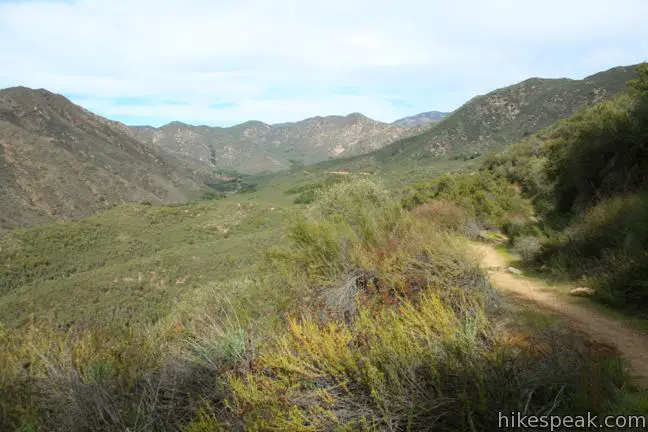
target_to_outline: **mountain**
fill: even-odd
[[[436,127],[420,135],[400,142],[381,150],[385,154],[396,153],[414,158],[477,152],[483,152],[502,145],[515,142],[527,135],[573,115],[579,109],[612,97],[624,89],[627,81],[636,76],[636,66],[614,68],[585,78],[581,80],[531,78],[517,84],[475,97],[445,119]]]
[[[205,187],[201,182],[209,177],[209,172],[201,166],[163,154],[159,149],[150,147],[138,141],[127,126],[93,114],[62,96],[43,89],[35,90],[23,87],[0,90],[0,231],[17,226],[26,226],[54,220],[73,218],[90,214],[116,203],[145,200],[154,203],[182,201]]]
[[[438,122],[449,115],[450,113],[435,111],[430,111],[407,117],[397,120],[391,124],[402,126],[411,127],[420,126]]]
[[[417,134],[423,129],[379,122],[357,113],[344,116],[316,117],[297,122],[270,125],[256,121],[251,121],[228,128],[201,126],[193,126],[178,122],[173,122],[159,128],[144,126],[130,127],[135,136],[143,142],[156,145],[178,156],[204,162],[210,162],[219,168],[251,173],[266,171],[277,171],[289,168],[296,164],[311,164],[331,158],[356,155],[378,149],[396,140]]]
[[[626,89],[626,82],[637,76],[636,65],[615,68],[589,76],[580,80],[531,78],[514,85],[496,90],[484,95],[476,96],[433,127],[415,136],[404,138],[373,152],[361,156],[322,163],[322,170],[387,168],[396,164],[403,166],[429,165],[431,161],[443,156],[451,158],[469,156],[487,152],[518,141],[524,137],[569,117],[582,108],[613,97]]]

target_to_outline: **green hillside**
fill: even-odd
[[[245,277],[259,261],[262,250],[275,243],[282,235],[285,210],[262,204],[241,204],[228,200],[172,207],[140,205],[120,206],[81,221],[47,225],[29,230],[16,230],[9,233],[0,241],[0,315],[4,324],[10,327],[25,325],[31,319],[45,319],[56,325],[64,325],[72,321],[82,325],[122,325],[127,322],[151,324],[166,316],[178,302],[195,294],[195,290],[213,284]]]

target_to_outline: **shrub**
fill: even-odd
[[[433,199],[451,201],[466,210],[468,214],[484,225],[493,228],[502,227],[505,222],[512,218],[526,218],[534,213],[530,202],[521,196],[519,190],[505,179],[497,177],[486,171],[467,174],[447,174],[429,182],[415,185],[414,192],[409,194],[403,201],[403,207],[410,209]]]
[[[644,187],[648,178],[648,149],[645,144],[648,137],[648,92],[645,87],[648,80],[648,65],[644,64],[638,68],[639,78],[631,84],[632,92],[621,95],[614,100],[605,102],[583,110],[570,119],[560,124],[550,136],[550,144],[547,167],[547,173],[550,180],[555,182],[555,198],[558,204],[558,209],[563,212],[577,212],[593,205],[607,197],[636,191]]]
[[[645,223],[648,218],[648,193],[643,193],[617,197],[603,201],[579,217],[575,218],[562,234],[553,239],[548,245],[547,251],[539,256],[537,260],[562,268],[574,277],[586,276],[591,279],[600,295],[601,299],[611,304],[631,309],[642,309],[648,300],[648,228]]]
[[[444,296],[457,287],[469,292],[480,292],[488,299],[489,307],[496,306],[495,294],[479,269],[479,265],[463,253],[463,246],[448,234],[442,224],[456,223],[452,215],[464,214],[458,207],[450,203],[437,202],[410,214],[402,212],[377,185],[363,181],[336,186],[313,205],[307,218],[299,218],[293,223],[290,233],[292,244],[284,250],[276,250],[266,255],[268,264],[275,272],[283,274],[285,283],[303,290],[305,285],[314,288],[316,300],[323,302],[323,307],[333,313],[342,313],[356,310],[356,294],[380,299],[383,304],[398,302],[397,296],[415,297],[432,285],[441,290]],[[427,213],[430,217],[421,217]]]
[[[316,194],[315,190],[308,190],[299,194],[293,201],[293,203],[298,204],[310,204],[315,200]]]
[[[540,241],[536,237],[530,236],[519,236],[514,239],[513,244],[513,249],[525,260],[532,260],[536,255],[540,251],[541,247]]]
[[[208,201],[211,200],[216,200],[224,198],[225,196],[224,194],[215,190],[204,191],[200,198],[200,200]]]
[[[457,205],[449,201],[443,200],[432,200],[413,209],[412,214],[416,217],[432,221],[437,224],[443,229],[448,231],[457,232],[463,230],[468,222],[468,216],[466,211]]]
[[[310,216],[317,220],[322,220],[349,227],[363,244],[375,244],[381,233],[387,232],[393,228],[400,215],[399,208],[382,186],[367,179],[361,179],[355,181],[338,184],[320,192],[316,202],[310,210]]]
[[[231,430],[231,424],[223,405],[226,390],[222,374],[225,369],[246,364],[251,351],[251,336],[242,320],[237,315],[225,312],[215,316],[194,316],[190,323],[184,322],[185,317],[170,318],[153,331],[131,329],[106,331],[71,329],[66,332],[57,331],[45,324],[36,323],[26,330],[9,332],[1,342],[8,350],[0,352],[0,430],[40,430],[68,432],[85,431],[179,431],[186,425],[194,430],[201,424],[221,425],[223,430]],[[206,406],[210,407],[209,413],[219,416],[219,421],[209,423]]]
[[[416,304],[406,302],[396,309],[379,310],[363,307],[355,322],[348,326],[336,321],[320,324],[306,318],[289,320],[287,334],[266,348],[249,371],[241,375],[231,374],[229,380],[233,393],[232,408],[244,421],[249,430],[311,431],[316,430],[491,430],[497,426],[499,412],[522,411],[529,415],[568,412],[575,407],[597,411],[598,397],[609,397],[603,387],[620,385],[611,379],[615,374],[606,370],[582,345],[569,340],[569,351],[560,348],[565,339],[558,341],[551,336],[536,336],[498,331],[485,316],[478,301],[466,296],[454,298],[449,304],[429,292]],[[604,370],[599,381],[591,380],[595,369]]]

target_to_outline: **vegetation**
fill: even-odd
[[[225,197],[225,194],[210,190],[211,191],[206,191],[201,195],[200,199],[205,201],[221,199]]]
[[[643,222],[648,214],[647,180],[648,176],[648,65],[639,66],[639,78],[630,83],[630,91],[614,100],[585,110],[552,131],[547,147],[546,174],[552,186],[556,213],[564,215],[570,223],[563,232],[550,241],[541,260],[561,267],[572,275],[589,277],[600,293],[599,298],[614,305],[646,313],[645,306],[648,299],[648,261],[645,254],[648,249],[648,233]]]
[[[262,250],[276,243],[284,233],[285,210],[262,204],[240,203],[228,199],[177,206],[124,205],[81,221],[42,226],[37,228],[9,232],[0,242],[0,316],[8,327],[19,327],[28,323],[32,315],[38,320],[45,320],[56,326],[63,326],[73,321],[79,326],[117,326],[154,323],[163,318],[178,304],[209,284],[234,280],[247,275],[262,257]],[[222,286],[223,293],[229,292],[228,286]]]
[[[257,184],[245,181],[241,178],[238,177],[227,180],[222,180],[217,182],[213,182],[208,185],[215,191],[223,195],[234,193],[243,193],[252,192],[256,191]]]
[[[503,178],[494,175],[486,171],[476,173],[460,174],[447,174],[431,181],[414,185],[413,191],[404,199],[403,204],[406,208],[412,208],[432,199],[450,201],[459,205],[475,220],[481,225],[488,228],[511,227],[516,224],[522,223],[533,214],[533,209],[528,200],[522,197],[518,189]]]
[[[97,326],[81,326],[76,322],[57,328],[45,320],[32,319],[19,329],[20,319],[2,331],[0,358],[0,403],[2,427],[9,430],[87,431],[91,430],[186,431],[211,430],[416,430],[433,427],[452,430],[484,430],[495,424],[498,411],[525,410],[529,413],[558,413],[576,410],[602,412],[613,410],[619,394],[633,391],[620,359],[584,343],[578,336],[546,328],[539,332],[504,319],[507,310],[448,221],[459,208],[441,200],[406,212],[383,187],[367,179],[358,179],[324,188],[304,214],[295,214],[285,240],[274,236],[260,266],[248,265],[242,273],[231,272],[219,283],[215,273],[154,323],[132,320],[128,327],[107,323]],[[48,265],[39,261],[32,272],[20,273],[16,263],[7,274],[14,282],[4,288],[14,294],[16,285],[44,280],[53,268],[67,269],[78,261],[76,272],[93,272],[92,250],[111,247],[110,221],[126,211],[137,212],[143,221],[155,216],[165,229],[157,244],[164,245],[172,231],[202,225],[196,211],[215,212],[239,207],[226,201],[165,209],[152,206],[118,208],[87,221],[14,233],[2,246],[13,245],[11,260],[40,254],[24,247],[41,239],[69,249],[56,262],[53,252]],[[258,213],[247,207],[248,217],[239,220],[231,235],[260,237]],[[102,267],[119,265],[109,261],[134,260],[148,248],[134,249],[134,244],[115,253]],[[212,238],[204,244],[214,255],[230,238]],[[75,294],[76,307],[84,303],[80,292]],[[204,247],[193,243],[189,257]],[[164,266],[180,260],[177,251]],[[193,241],[207,237],[200,228]],[[84,229],[74,240],[67,235]],[[132,227],[133,236],[144,227]],[[196,212],[187,220],[185,210]]]
[[[466,161],[478,158],[482,154],[478,152],[474,152],[472,153],[462,153],[451,156],[452,161],[453,160],[461,160]]]
[[[299,204],[309,204],[315,201],[317,193],[322,190],[335,184],[345,181],[347,179],[342,175],[337,174],[331,175],[329,174],[323,181],[296,186],[290,188],[285,191],[285,194],[290,195],[297,195],[292,203]]]
[[[387,198],[368,182],[333,187],[313,210],[315,221],[295,226],[293,253],[282,257],[298,264],[312,285],[321,287],[319,294],[329,315],[321,316],[321,308],[288,321],[288,334],[261,348],[259,357],[245,374],[231,374],[229,380],[233,393],[233,408],[250,430],[419,430],[423,429],[482,430],[493,426],[499,411],[518,410],[522,402],[530,412],[573,407],[597,409],[595,400],[607,391],[583,385],[591,377],[589,367],[603,367],[604,381],[613,388],[624,383],[613,363],[601,364],[577,343],[569,354],[562,352],[554,335],[547,338],[526,334],[520,337],[494,327],[493,313],[501,302],[471,259],[465,253],[459,241],[446,233],[433,218],[422,219],[418,213],[403,213],[386,203],[362,208],[361,203],[381,202]],[[357,200],[370,194],[375,200]]]
[[[561,125],[553,133],[549,151],[547,168],[549,179],[555,182],[555,193],[559,211],[568,212],[586,209],[608,197],[629,193],[644,188],[648,175],[648,65],[644,64],[639,69],[640,77],[631,83],[632,92],[621,96],[612,101],[602,103],[580,113]]]
[[[489,221],[492,228],[501,228],[509,234],[512,246],[529,264],[539,268],[544,265],[553,271],[575,279],[586,278],[586,282],[597,289],[599,299],[611,305],[645,315],[648,296],[648,258],[648,233],[643,222],[648,215],[648,64],[638,66],[638,78],[629,83],[629,90],[614,99],[582,110],[572,117],[498,154],[488,154],[478,174],[447,177],[416,187],[416,192],[409,197],[406,206],[433,198],[443,198],[458,204],[482,221]],[[517,224],[509,218],[500,216],[507,213],[506,207],[515,206],[519,215],[530,214],[521,210],[527,201],[532,203],[538,219],[520,219]],[[492,202],[484,198],[490,195]]]

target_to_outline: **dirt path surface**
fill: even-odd
[[[489,278],[496,287],[513,293],[534,302],[542,308],[548,309],[563,317],[574,328],[586,334],[595,341],[616,347],[624,358],[629,361],[632,368],[638,376],[643,387],[648,388],[648,335],[627,326],[623,323],[606,316],[591,308],[571,303],[564,297],[552,291],[541,283],[524,277],[513,275],[507,271],[508,263],[493,247],[481,244],[475,244],[474,248],[481,258],[482,265],[488,272]]]

